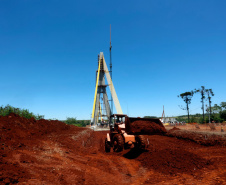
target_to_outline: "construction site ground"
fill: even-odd
[[[105,153],[104,148],[104,142],[107,131],[94,131],[89,128],[81,128],[64,124],[58,121],[54,121],[27,119],[11,114],[10,116],[4,117],[0,117],[0,139],[1,143],[0,156],[0,184],[69,184],[85,184],[89,185],[96,184],[165,184],[226,184],[226,148],[224,144],[225,134],[219,132],[219,138],[220,142],[199,143],[192,140],[181,137],[183,130],[187,126],[181,126],[177,128],[171,127],[167,127],[168,133],[166,136],[155,135],[151,136],[146,136],[146,144],[149,144],[147,150],[143,151],[139,151],[132,149],[117,153],[113,152]],[[199,140],[208,140],[208,138],[199,136]],[[195,138],[194,132],[197,130],[193,129],[192,132]],[[178,131],[180,137],[176,136]],[[190,130],[186,128],[185,132]]]
[[[211,131],[211,130],[209,126],[209,124],[199,124],[195,123],[193,124],[180,125],[170,126],[165,126],[166,129],[169,130],[175,127],[180,128],[178,129],[184,130],[203,132],[214,134],[218,134],[222,135],[226,134],[226,126],[225,124],[224,126],[220,123],[215,123],[215,129],[217,130]],[[225,132],[221,132],[221,128],[225,131]],[[197,128],[198,127],[200,128]]]

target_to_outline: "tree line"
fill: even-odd
[[[66,117],[68,118],[64,121],[63,122],[67,123],[65,124],[74,125],[80,127],[87,127],[85,126],[90,124],[90,120],[77,120],[76,118],[70,117]]]
[[[213,102],[211,100],[214,95],[213,90],[211,89],[207,89],[203,86],[200,87],[202,88],[191,90],[193,91],[189,91],[182,93],[179,95],[177,96],[183,99],[186,105],[186,107],[181,109],[188,111],[187,112],[188,122],[190,122],[194,120],[190,120],[189,107],[189,106],[191,103],[192,97],[197,93],[201,95],[201,102],[202,118],[201,123],[209,122],[209,123],[213,121],[221,122],[226,120],[226,102],[221,102],[220,106],[216,104],[212,107],[211,103]],[[207,100],[209,105],[206,110],[208,116],[206,120],[205,118],[205,108],[204,103],[205,105],[205,100]]]
[[[12,106],[8,105],[4,106],[1,106],[0,109],[0,116],[7,116],[11,113],[14,113],[22,117],[24,117],[28,119],[32,118],[32,117],[37,120],[42,119],[44,119],[44,116],[42,115],[38,115],[40,114],[35,115],[35,114],[31,112],[30,113],[28,109],[24,109],[16,108]]]
[[[0,116],[7,116],[11,113],[13,113],[25,118],[29,119],[33,117],[33,118],[37,120],[44,119],[44,115],[35,114],[31,112],[27,109],[16,108],[10,105],[5,105],[7,106],[1,106],[0,109]],[[90,120],[77,120],[76,118],[68,117],[67,120],[62,121],[67,124],[73,125],[81,127],[85,127],[86,125],[90,124]]]

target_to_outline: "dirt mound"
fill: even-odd
[[[175,127],[173,127],[173,128],[168,131],[181,130],[179,128]]]
[[[185,150],[172,148],[166,148],[168,149],[156,150],[151,150],[149,151],[149,155],[144,155],[139,157],[138,160],[142,162],[143,163],[145,167],[153,169],[160,172],[160,173],[174,175],[172,174],[184,173],[188,174],[192,174],[198,170],[199,170],[210,165],[212,163],[208,160],[206,160],[202,157],[198,155]]]
[[[23,182],[24,179],[28,179],[32,176],[28,169],[24,168],[21,164],[26,163],[31,163],[38,162],[37,159],[31,158],[29,160],[29,156],[20,155],[20,152],[16,151],[26,151],[24,150],[32,151],[41,149],[43,141],[47,140],[52,134],[57,135],[61,135],[64,131],[73,130],[81,130],[80,128],[69,126],[62,122],[55,120],[50,121],[42,119],[40,120],[35,120],[34,118],[28,119],[19,116],[13,113],[9,114],[11,115],[5,116],[0,116],[0,142],[1,140],[0,147],[1,145],[0,152],[0,181],[3,181],[5,184],[10,183],[14,183]],[[17,162],[11,158],[18,156],[19,158]]]
[[[154,122],[143,120],[138,120],[131,123],[131,132],[132,132],[144,135],[162,135],[166,133],[166,131],[165,127]]]
[[[209,146],[219,145],[222,146],[226,146],[226,134],[222,134],[222,135],[211,133],[199,132],[184,130],[176,129],[172,128],[174,129],[169,130],[167,134],[168,136],[172,137],[176,137],[180,139],[190,140],[199,144]]]
[[[54,184],[58,185],[63,184],[89,184],[93,185],[100,184],[193,184],[225,184],[226,162],[225,156],[226,148],[215,146],[210,147],[202,146],[190,141],[180,140],[174,137],[160,136],[144,136],[149,146],[146,151],[125,150],[119,153],[112,152],[108,153],[104,153],[104,144],[107,131],[95,132],[87,128],[83,128],[67,125],[59,121],[55,121],[27,119],[12,114],[5,117],[0,117],[0,184]]]
[[[136,150],[132,150],[125,154],[124,153],[124,157],[131,159],[135,159],[141,162],[145,167],[149,169],[153,169],[163,174],[168,174],[170,175],[182,173],[191,174],[195,173],[199,170],[203,168],[207,167],[212,164],[210,160],[206,160],[201,156],[203,155],[195,154],[185,148],[196,147],[193,142],[186,142],[179,144],[171,142],[175,139],[171,139],[171,138],[159,136],[146,136],[151,144],[146,152],[141,152]],[[186,147],[183,146],[186,145]]]
[[[12,113],[8,116],[4,116],[6,117],[0,116],[1,141],[4,145],[3,149],[7,150],[7,146],[10,146],[11,150],[13,147],[14,149],[26,147],[26,145],[32,145],[35,141],[36,140],[46,136],[52,133],[59,133],[59,135],[62,131],[70,129],[71,127],[62,122],[56,120],[52,120],[52,121],[42,119],[40,120],[35,120],[34,118],[28,119],[19,116],[13,113]]]

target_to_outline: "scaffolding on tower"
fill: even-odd
[[[108,67],[107,67],[103,52],[100,52],[98,59],[98,68],[96,78],[96,84],[94,98],[92,114],[91,121],[91,126],[95,126],[99,125],[106,126],[110,121],[110,117],[113,112],[111,109],[109,101],[108,97],[106,88],[109,87],[112,99],[114,103],[117,114],[123,114],[117,95],[111,78],[110,72],[108,71]],[[107,85],[105,82],[105,77],[107,80]],[[105,122],[106,124],[103,123]]]

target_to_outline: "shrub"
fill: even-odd
[[[8,106],[3,107],[5,106],[1,106],[0,109],[0,116],[7,116],[11,113],[13,113],[17,114],[22,117],[24,117],[28,119],[32,118],[32,117],[37,120],[42,119],[45,117],[42,115],[35,115],[35,114],[31,112],[30,113],[28,109],[23,109],[12,107],[14,106],[6,105]]]
[[[67,124],[72,125],[76,125],[77,123],[77,122],[76,118],[71,118],[73,117],[70,118],[69,116],[65,122]]]

